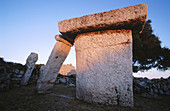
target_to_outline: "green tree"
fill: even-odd
[[[153,34],[153,31],[151,25],[151,20],[147,20],[149,21],[146,21],[145,26],[142,33],[140,34],[133,34],[133,72],[143,71],[148,70],[152,68],[157,68],[159,70],[166,70],[170,68],[170,50],[169,48],[161,47],[161,42],[157,36]]]

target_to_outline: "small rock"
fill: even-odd
[[[59,83],[65,84],[67,82],[66,79],[62,78],[60,78],[59,81]]]
[[[150,88],[150,94],[153,95],[154,95],[154,92],[152,88]]]
[[[162,89],[165,91],[169,90],[168,89],[168,87],[165,83],[163,86],[162,84]]]
[[[159,93],[162,95],[165,93],[161,90],[159,90]]]
[[[145,92],[141,94],[142,97],[151,98],[150,94],[149,94]]]
[[[149,89],[149,87],[147,83],[143,81],[139,83],[140,86],[146,89]]]
[[[156,85],[154,84],[152,84],[153,88],[156,88]]]
[[[154,88],[154,92],[157,93],[158,93],[158,89],[156,88]]]
[[[76,87],[75,86],[74,84],[68,84],[68,86],[72,87]]]
[[[19,73],[19,70],[17,69],[16,68],[14,72],[17,74]]]
[[[148,79],[145,81],[150,84],[152,84],[152,81]]]
[[[76,77],[76,70],[73,69],[66,75]]]
[[[160,84],[158,84],[157,87],[160,91]]]
[[[20,74],[23,75],[24,73],[24,71],[20,71]]]
[[[58,78],[57,80],[56,78],[55,84],[59,84],[60,83]]]

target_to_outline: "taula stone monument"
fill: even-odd
[[[67,44],[67,48],[60,47],[56,47],[57,49],[52,50],[57,50],[56,53],[52,52],[52,54],[48,61],[47,66],[49,65],[52,68],[47,68],[48,73],[45,72],[44,80],[40,83],[46,83],[46,86],[49,80],[53,78],[52,73],[59,71],[62,63],[69,52],[70,49],[68,43],[71,44],[75,43],[76,55],[76,73],[77,71],[76,80],[76,98],[89,102],[99,103],[111,105],[132,106],[134,105],[133,96],[133,87],[132,64],[132,33],[141,33],[145,23],[147,15],[147,4],[142,4],[119,9],[113,10],[106,12],[98,13],[94,14],[62,21],[58,22],[59,30],[63,37],[57,36],[65,40]],[[56,58],[62,51],[68,52],[61,56],[62,60],[57,60]]]

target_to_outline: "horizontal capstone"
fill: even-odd
[[[146,20],[147,15],[147,11],[148,9],[146,4],[138,4],[140,5],[136,5],[119,9],[113,10],[106,12],[98,13],[84,16],[61,21],[58,23],[59,29],[59,31],[63,34],[73,38],[78,34],[82,33],[98,31],[105,30],[126,29],[130,29],[136,32],[138,32],[142,31],[144,24]]]

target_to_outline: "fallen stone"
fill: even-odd
[[[75,98],[63,95],[59,95],[52,93],[49,94],[51,95],[55,95],[53,96],[61,97],[69,99],[73,99]]]

